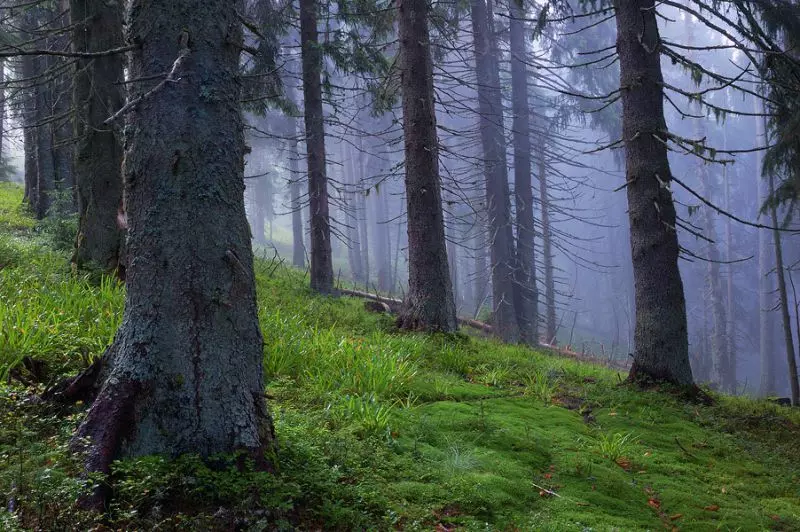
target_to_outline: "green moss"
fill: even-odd
[[[212,469],[189,457],[175,463],[153,458],[119,463],[114,480],[118,497],[108,517],[114,527],[126,529],[208,529],[228,523],[216,516],[221,505],[252,527],[381,530],[432,530],[439,524],[470,530],[655,530],[677,526],[686,530],[800,530],[800,469],[796,459],[800,444],[800,413],[760,401],[722,396],[713,407],[690,404],[667,392],[642,392],[621,385],[617,372],[540,352],[464,335],[424,335],[395,332],[391,317],[365,313],[361,301],[312,295],[304,275],[266,258],[256,262],[260,319],[265,341],[265,367],[279,444],[277,476]],[[46,359],[56,374],[73,373],[110,341],[121,314],[124,288],[108,280],[98,285],[71,273],[65,258],[31,235],[32,222],[20,209],[21,189],[0,184],[0,318],[0,367],[7,371],[27,355]],[[69,435],[85,413],[80,407],[62,419],[23,401],[26,391],[16,383],[0,386],[0,492],[13,494],[23,513],[0,512],[0,528],[87,529],[87,516],[73,510],[73,495],[83,484],[66,452]]]

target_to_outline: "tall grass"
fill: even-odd
[[[26,258],[36,263],[36,267],[6,267],[0,274],[0,377],[4,377],[27,356],[45,360],[60,374],[101,353],[111,341],[120,321],[123,302],[123,289],[114,279],[103,279],[98,286],[91,283],[86,277],[74,275],[67,270],[62,256],[55,254],[42,254]]]

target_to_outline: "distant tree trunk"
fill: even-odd
[[[5,60],[0,57],[0,163],[5,160],[7,156],[4,151],[4,144],[3,144],[5,133],[5,115],[6,111],[5,98]]]
[[[52,201],[52,194],[55,188],[55,172],[52,130],[52,124],[48,122],[52,117],[52,103],[53,87],[51,83],[47,81],[38,80],[36,88],[36,111],[35,115],[36,125],[37,175],[37,195],[35,205],[35,214],[38,219],[44,219],[48,214]],[[40,77],[48,71],[48,56],[37,56],[36,60],[36,72]]]
[[[433,68],[427,19],[428,13],[428,0],[399,0],[398,7],[404,139],[405,147],[405,180],[407,204],[407,220],[409,267],[409,290],[398,322],[402,329],[452,331],[458,328],[447,254],[438,162],[438,144],[434,103]]]
[[[800,383],[798,379],[797,362],[795,356],[791,322],[789,310],[780,230],[778,228],[778,221],[777,210],[774,205],[770,207],[771,222],[773,227],[773,240],[775,251],[775,267],[777,275],[778,290],[787,362],[788,373],[791,395],[791,404],[797,407],[800,403]],[[770,196],[774,193],[774,177],[772,173],[768,175]]]
[[[311,256],[310,281],[312,289],[323,294],[331,294],[334,289],[329,209],[327,185],[325,144],[321,78],[322,64],[322,55],[318,40],[317,15],[317,0],[300,0],[300,17],[303,79],[305,130],[306,135],[311,236]]]
[[[520,331],[515,308],[515,255],[510,208],[502,106],[497,57],[494,53],[492,26],[486,0],[471,0],[471,15],[477,76],[481,139],[486,185],[486,199],[491,257],[491,268],[493,304],[493,323],[496,334],[506,342],[515,343],[520,340]]]
[[[73,262],[80,268],[93,263],[108,272],[124,277],[125,261],[123,254],[124,224],[118,220],[119,213],[124,212],[122,169],[123,148],[119,132],[114,125],[103,124],[108,117],[124,105],[124,96],[120,84],[123,79],[123,55],[110,55],[101,57],[76,59],[77,69],[74,80],[75,132],[76,144],[74,166],[79,223]],[[123,43],[122,4],[114,1],[98,0],[71,0],[70,5],[73,23],[73,50],[80,52],[96,52],[120,47]]]
[[[180,81],[163,87],[129,114],[130,134],[126,146],[125,169],[129,232],[129,261],[125,307],[122,323],[105,357],[108,377],[75,436],[74,446],[81,450],[88,439],[85,469],[107,473],[112,460],[122,456],[198,454],[204,456],[245,450],[263,467],[268,467],[264,454],[273,442],[272,424],[264,399],[262,339],[257,318],[252,252],[243,199],[244,143],[243,122],[238,103],[240,94],[239,71],[241,24],[237,16],[242,3],[225,0],[174,0],[170,2],[132,1],[128,26],[128,41],[148,43],[131,54],[130,77],[157,80],[136,88],[143,92],[154,87],[165,71],[173,70]]]
[[[453,214],[445,227],[446,245],[448,260],[448,264],[450,268],[450,277],[453,294],[453,298],[457,314],[463,302],[462,286],[459,279],[460,275],[458,246],[456,245],[457,235],[458,218]]]
[[[387,207],[388,203],[385,197],[386,192],[385,188],[376,189],[373,198],[373,218],[374,224],[373,231],[374,237],[375,259],[377,271],[377,287],[379,291],[388,293],[391,289],[391,254],[392,250],[391,243],[391,237],[389,229],[389,221],[391,218],[387,211]]]
[[[704,235],[711,240],[706,247],[707,253],[706,272],[707,280],[708,298],[704,303],[710,306],[712,322],[711,347],[711,354],[712,380],[719,385],[720,389],[732,392],[736,392],[736,382],[731,380],[730,365],[728,360],[727,329],[727,322],[722,292],[722,287],[720,269],[720,254],[716,243],[717,235],[711,209],[706,207],[703,211]],[[700,182],[700,194],[710,201],[714,201],[712,188],[709,183],[708,168],[704,162],[699,161],[698,174]],[[700,122],[696,121],[695,133],[697,138],[705,138],[705,130]],[[696,113],[701,112],[700,106],[695,106]]]
[[[545,148],[545,140],[542,136],[538,143],[538,170],[541,210],[542,238],[542,250],[544,274],[544,281],[546,312],[545,321],[545,338],[548,343],[555,343],[557,334],[555,292],[554,271],[552,249],[552,234],[550,218],[550,204],[547,179],[547,166]],[[544,124],[541,125],[544,131]]]
[[[267,217],[266,208],[266,202],[270,200],[267,180],[269,176],[262,176],[254,179],[253,188],[254,211],[252,216],[253,224],[252,230],[254,243],[262,245],[266,243],[266,227],[265,222]]]
[[[356,145],[353,152],[355,158],[353,164],[355,172],[354,176],[356,181],[355,185],[357,190],[355,203],[362,260],[363,278],[363,284],[366,290],[370,290],[370,252],[368,228],[368,212],[367,197],[364,192],[364,188],[366,181],[363,152],[363,139],[360,134],[356,140]]]
[[[775,362],[772,311],[774,305],[772,296],[776,288],[772,280],[771,273],[774,262],[769,240],[770,235],[767,229],[758,229],[758,278],[759,306],[759,336],[760,380],[759,395],[765,397],[774,394],[777,388],[777,370]],[[770,193],[769,186],[769,180],[762,176],[762,157],[761,152],[756,152],[755,157],[757,197],[758,198],[757,217],[761,214],[760,210]],[[755,119],[756,141],[760,145],[766,142],[763,119],[758,115]],[[754,112],[759,115],[764,112],[763,105],[758,98],[754,98]]]
[[[525,31],[523,20],[524,14],[519,5],[513,0],[509,2],[510,10],[510,37],[511,59],[515,191],[517,242],[517,262],[516,279],[518,288],[515,292],[515,303],[520,333],[520,339],[523,343],[533,346],[538,345],[538,294],[535,259],[535,233],[533,196],[531,175],[532,171],[530,129],[527,72],[525,61],[526,52]]]
[[[629,377],[633,381],[654,380],[689,385],[693,382],[689,361],[686,310],[682,281],[678,267],[679,248],[675,226],[676,215],[669,185],[671,175],[667,154],[665,134],[667,130],[663,109],[663,80],[660,62],[660,45],[654,0],[615,0],[617,31],[617,47],[620,63],[620,76],[623,111],[623,135],[626,151],[626,175],[631,233],[631,243],[636,300],[636,318],[634,358]]]
[[[736,335],[735,328],[735,299],[734,285],[732,225],[730,217],[725,217],[725,259],[727,263],[726,282],[726,307],[725,311],[726,319],[725,333],[727,350],[726,356],[728,380],[735,386],[738,380],[737,369]],[[730,190],[730,182],[727,164],[722,168],[725,199],[725,208],[727,212],[731,212]],[[727,128],[723,128],[724,142],[724,149],[728,150],[727,143]]]
[[[73,122],[69,117],[73,106],[70,88],[73,77],[63,73],[53,78],[53,100],[51,112],[54,121],[51,125],[54,145],[54,160],[56,188],[65,196],[60,207],[68,212],[73,212],[76,206],[75,202],[74,177],[72,171],[74,154],[72,138],[73,134]],[[67,12],[69,8],[67,0],[59,0],[59,14],[57,20],[56,34],[51,40],[50,48],[56,50],[63,50],[67,48],[69,43],[68,35],[64,33],[70,25],[70,16]],[[65,63],[65,59],[53,57],[50,61],[51,68],[59,70]]]
[[[485,210],[479,207],[474,219],[473,236],[471,244],[474,261],[474,292],[475,296],[474,303],[474,316],[477,317],[487,300],[490,294],[489,267],[487,263],[488,247],[488,225],[485,214]]]
[[[348,258],[354,284],[363,285],[364,281],[363,264],[361,248],[362,248],[359,232],[358,207],[358,182],[354,149],[345,150],[343,147],[341,157],[346,162],[344,183],[345,187],[345,208],[346,230],[348,241]]]

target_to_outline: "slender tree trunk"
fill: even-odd
[[[356,153],[357,161],[354,165],[357,170],[358,189],[357,198],[357,202],[359,230],[361,248],[363,263],[363,284],[368,292],[370,289],[370,262],[368,225],[368,217],[367,198],[364,192],[365,179],[366,179],[363,154],[363,138],[359,135],[357,141],[357,149]]]
[[[402,329],[452,331],[457,329],[456,313],[447,254],[438,162],[438,144],[434,103],[433,68],[427,19],[429,6],[427,0],[400,0],[398,4],[399,20],[399,39],[402,68],[401,74],[405,160],[405,180],[407,204],[409,271],[409,288],[404,307],[398,322]]]
[[[121,456],[197,454],[203,456],[244,450],[265,468],[265,451],[270,448],[274,437],[264,398],[262,337],[258,326],[251,244],[243,200],[244,143],[243,122],[238,103],[240,94],[239,63],[242,32],[237,12],[241,12],[241,2],[225,0],[174,0],[170,2],[132,1],[127,29],[129,42],[147,43],[131,54],[130,74],[133,79],[160,79],[165,71],[174,70],[176,82],[165,86],[129,113],[130,135],[126,142],[125,175],[129,230],[129,262],[125,308],[122,324],[105,358],[109,375],[75,436],[74,445],[82,449],[87,438],[86,470],[108,473],[111,461]],[[156,82],[136,87],[140,92],[152,89]]]
[[[541,211],[542,237],[542,250],[544,274],[545,302],[546,307],[545,326],[545,340],[553,345],[556,341],[557,328],[556,319],[554,271],[552,249],[552,235],[550,217],[550,207],[547,177],[547,165],[543,134],[538,143],[538,170]],[[544,122],[542,126],[544,132]]]
[[[736,385],[738,379],[737,372],[737,357],[735,323],[735,298],[733,254],[732,226],[730,217],[725,217],[725,259],[727,263],[726,288],[726,324],[725,331],[727,350],[726,356],[728,381]],[[727,212],[731,212],[730,190],[730,182],[727,165],[723,165],[723,176],[725,199],[725,208]],[[723,128],[724,148],[727,150],[727,128]]]
[[[636,301],[636,320],[634,358],[629,377],[631,381],[656,380],[688,385],[693,382],[689,361],[686,310],[683,287],[678,266],[679,247],[675,227],[676,214],[669,185],[671,175],[667,154],[665,134],[667,130],[663,109],[663,80],[660,62],[660,40],[656,19],[656,7],[653,0],[614,0],[617,28],[617,47],[620,63],[620,76],[623,111],[623,134],[626,150],[626,175],[631,231],[631,243]]]
[[[481,142],[483,149],[484,169],[486,180],[486,198],[491,256],[493,308],[493,322],[496,334],[506,342],[515,343],[520,340],[520,331],[515,308],[515,272],[516,268],[507,171],[502,103],[499,83],[498,58],[494,52],[492,24],[486,0],[471,0],[471,18],[473,31],[479,102]]]
[[[526,54],[525,29],[523,21],[524,13],[518,4],[513,0],[509,3],[510,9],[510,35],[512,90],[516,222],[517,234],[517,265],[516,276],[518,289],[516,293],[517,320],[519,324],[521,342],[533,346],[538,345],[538,292],[536,274],[535,245],[534,203],[531,177],[532,171],[530,127],[530,108],[528,100],[528,73],[524,58]]]
[[[345,178],[343,182],[345,187],[345,213],[348,254],[348,258],[353,281],[357,285],[363,284],[364,280],[360,238],[359,234],[358,213],[356,165],[352,148],[346,150],[342,147],[341,158],[345,162],[344,167]]]
[[[458,315],[459,310],[463,304],[463,299],[462,286],[459,279],[460,275],[458,246],[456,243],[457,236],[458,217],[451,214],[449,222],[445,226],[446,246],[450,271],[450,279],[453,292],[453,299],[456,310],[456,315]]]
[[[55,173],[52,125],[49,121],[52,117],[52,99],[53,87],[51,83],[39,80],[36,86],[36,111],[35,115],[36,125],[37,175],[37,195],[35,205],[35,214],[38,219],[44,219],[49,212],[52,201],[52,194],[55,188]],[[40,56],[35,59],[37,74],[42,75],[48,71],[48,57]]]
[[[5,121],[6,108],[5,101],[5,59],[0,59],[0,165],[7,157],[4,151]]]
[[[105,120],[125,103],[120,83],[123,79],[123,55],[110,55],[90,59],[78,58],[74,83],[75,133],[76,145],[74,165],[79,224],[73,261],[79,268],[91,264],[124,277],[125,261],[123,254],[124,224],[117,220],[119,215],[123,211],[123,182],[121,170],[123,149],[119,130],[113,125],[104,124]],[[80,52],[101,51],[123,46],[122,4],[116,1],[96,0],[71,0],[70,6],[73,23],[73,50]]]
[[[72,171],[74,154],[72,138],[73,122],[69,117],[72,106],[72,94],[70,90],[72,77],[62,73],[53,79],[53,99],[51,113],[56,121],[51,125],[54,145],[54,159],[56,188],[64,194],[70,200],[59,206],[69,212],[75,212],[74,177]],[[58,9],[61,14],[57,21],[56,35],[51,40],[50,48],[57,50],[64,50],[69,43],[69,37],[65,32],[70,25],[69,0],[59,0]],[[65,58],[51,57],[50,62],[51,68],[57,68],[65,63]]]
[[[305,127],[306,134],[311,234],[311,258],[310,279],[312,289],[324,294],[331,294],[334,289],[329,209],[327,185],[325,144],[321,76],[323,60],[318,40],[317,15],[317,2],[313,0],[300,0],[300,11]]]
[[[475,295],[474,304],[474,317],[478,316],[490,295],[489,267],[487,262],[488,248],[488,225],[485,214],[485,210],[478,207],[475,217],[475,223],[473,228],[472,251],[474,262],[474,291]]]
[[[727,333],[727,322],[722,293],[722,287],[720,269],[720,254],[716,244],[717,238],[712,211],[708,208],[703,208],[704,235],[713,242],[707,242],[706,248],[707,252],[706,273],[708,297],[704,303],[710,306],[712,323],[711,346],[711,379],[723,390],[735,392],[736,383],[731,381],[728,358]],[[714,201],[712,189],[710,185],[707,166],[703,162],[699,162],[698,174],[700,181],[700,194],[710,201]],[[697,138],[705,138],[705,132],[701,125],[697,122]]]
[[[777,229],[778,222],[777,210],[773,205],[770,209],[771,221],[773,228],[773,241],[775,252],[775,267],[777,275],[778,290],[787,362],[788,374],[791,396],[791,404],[797,407],[800,403],[800,382],[798,382],[798,375],[797,362],[795,356],[791,321],[788,304],[787,288],[786,283],[780,230]],[[769,183],[770,197],[774,192],[774,176],[770,173],[768,178]]]
[[[759,393],[763,398],[776,393],[777,375],[774,351],[773,323],[772,322],[773,294],[776,288],[773,283],[770,273],[773,266],[773,257],[770,248],[768,229],[758,229],[758,280],[759,304],[759,332],[760,382]],[[756,152],[755,157],[757,196],[758,200],[756,216],[761,216],[761,207],[770,193],[768,180],[762,176],[762,156],[760,152]],[[766,142],[763,119],[756,117],[755,122],[757,146]],[[758,98],[754,98],[754,113],[763,114],[763,105]]]
[[[372,202],[373,206],[373,218],[374,224],[373,229],[375,249],[375,259],[377,271],[377,286],[379,291],[387,293],[391,290],[391,238],[389,228],[389,221],[391,218],[387,211],[387,207],[388,203],[385,198],[386,192],[386,188],[382,188],[374,193]]]

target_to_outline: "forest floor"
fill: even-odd
[[[430,336],[396,332],[390,316],[365,312],[362,300],[313,296],[302,273],[269,260],[256,261],[258,292],[270,402],[279,444],[276,475],[224,467],[224,457],[213,467],[191,456],[172,462],[156,457],[118,462],[112,478],[113,500],[106,516],[82,513],[73,502],[87,482],[67,450],[69,438],[85,412],[85,405],[59,410],[30,399],[49,383],[82,368],[110,342],[121,317],[124,288],[115,282],[72,273],[68,263],[68,229],[38,226],[20,210],[21,189],[0,183],[0,496],[0,530],[51,530],[507,530],[800,530],[800,413],[768,402],[712,394],[714,405],[694,404],[668,389],[641,391],[621,383],[626,375],[600,366],[462,334]]]

